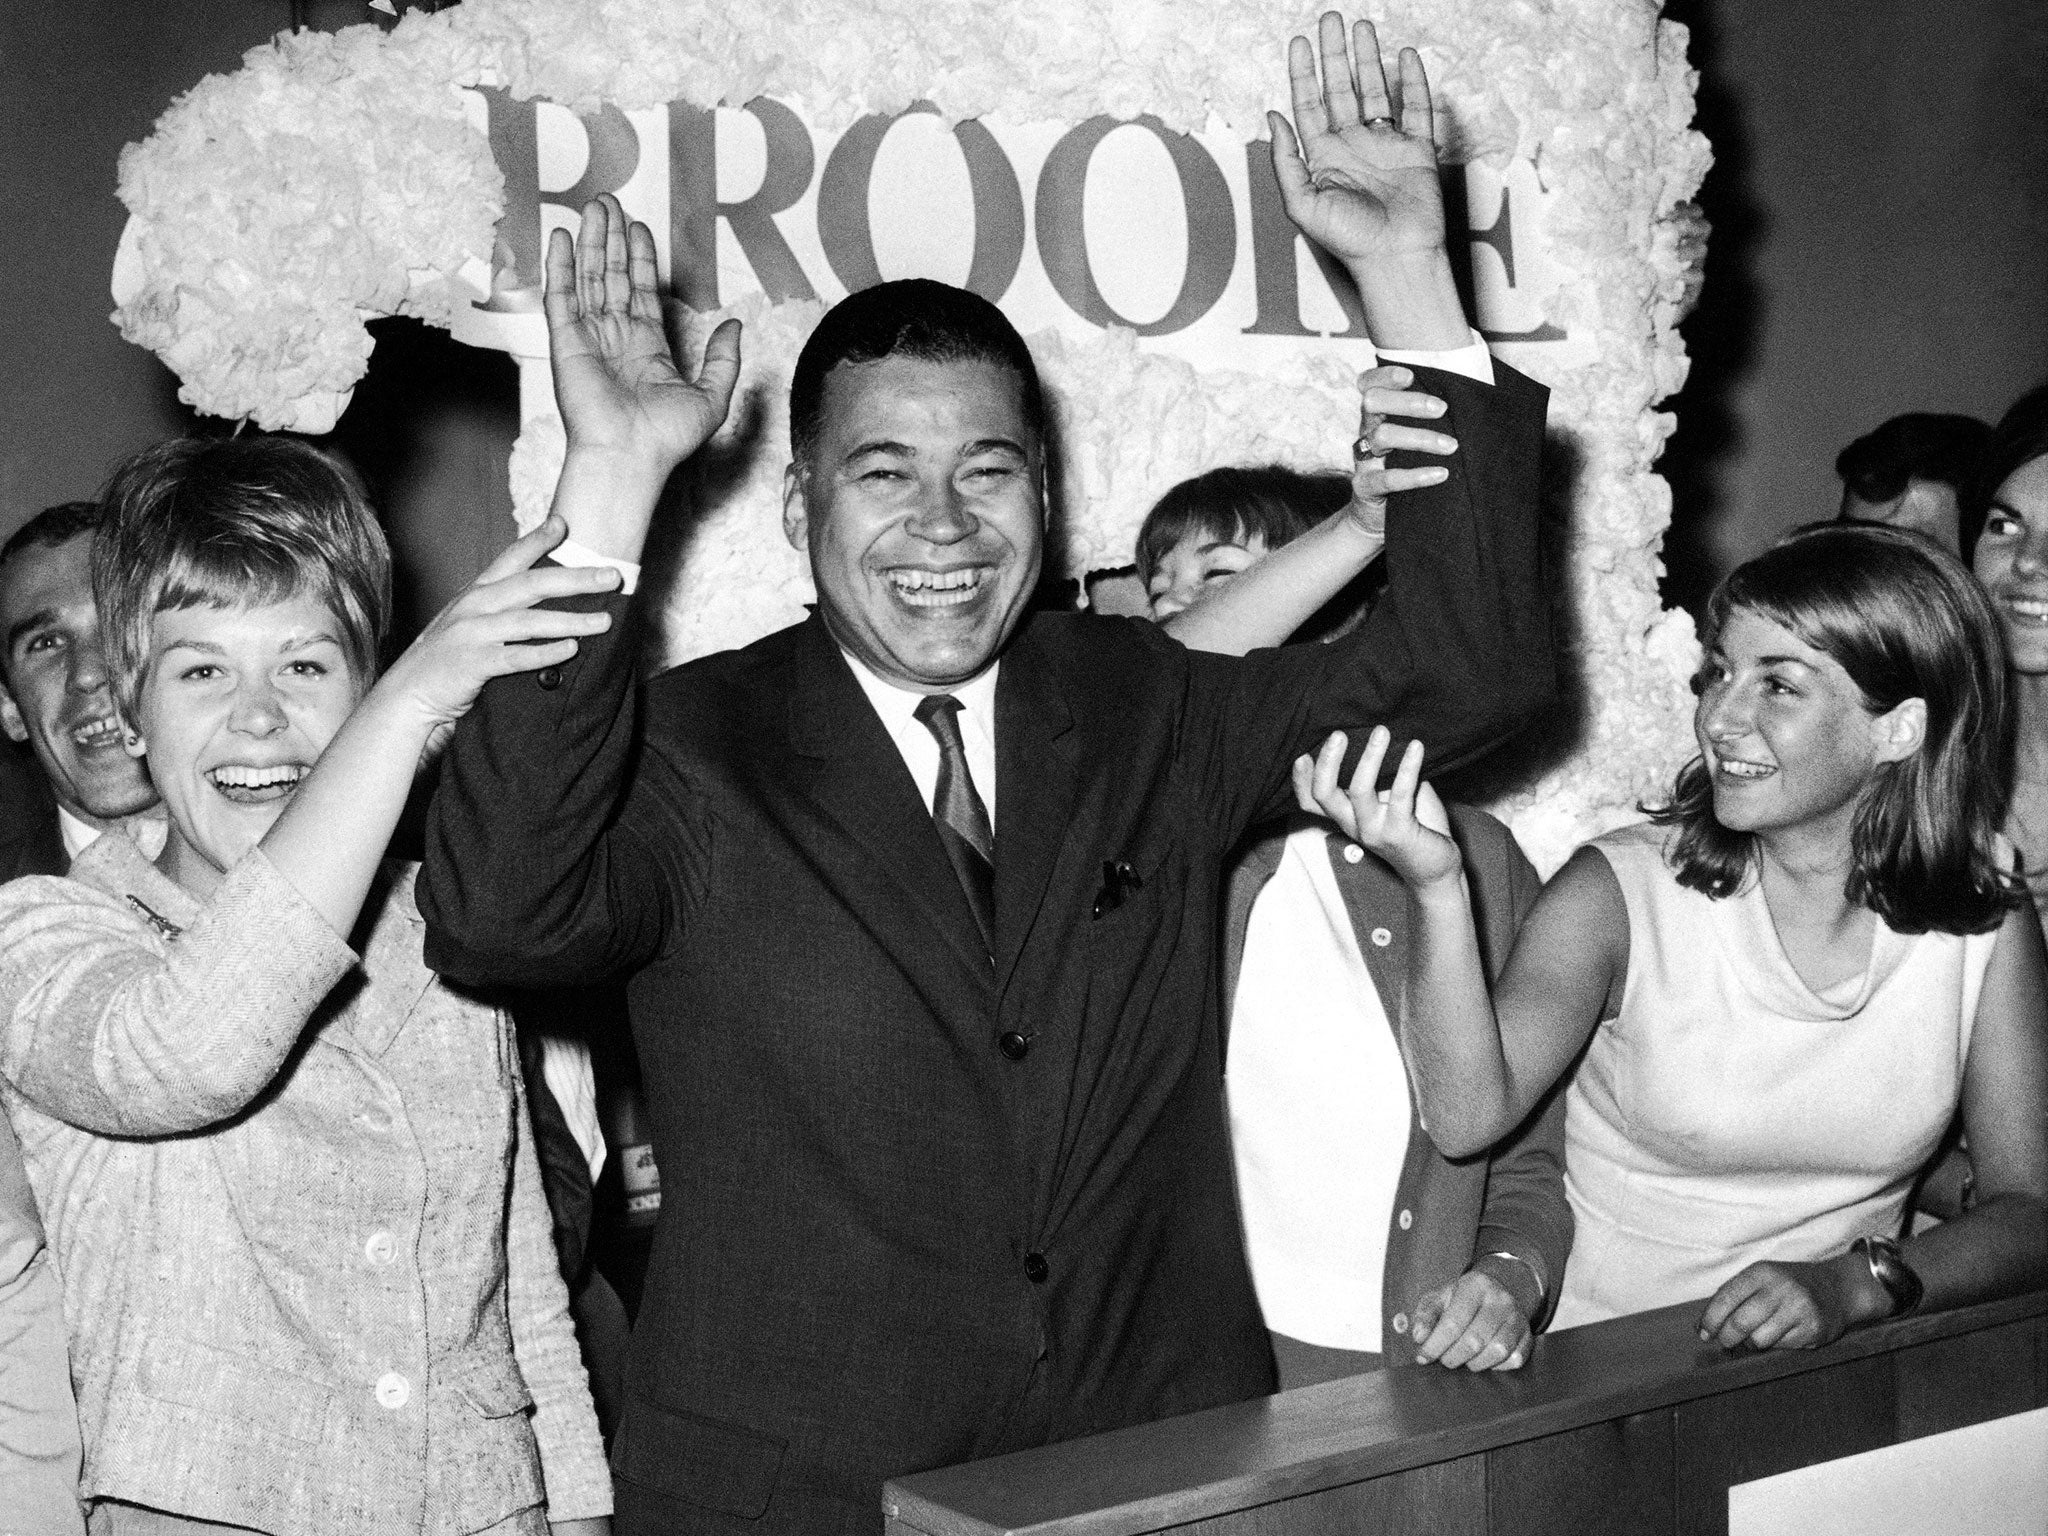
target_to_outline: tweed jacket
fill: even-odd
[[[1544,1301],[1530,1325],[1539,1330],[1555,1306],[1574,1227],[1563,1183],[1563,1093],[1552,1092],[1524,1126],[1487,1156],[1452,1161],[1435,1150],[1414,1110],[1411,1085],[1410,1133],[1388,1229],[1380,1311],[1388,1365],[1412,1364],[1412,1352],[1396,1345],[1408,1332],[1407,1310],[1421,1294],[1455,1279],[1480,1255],[1507,1251],[1533,1264],[1543,1282]],[[1489,976],[1498,977],[1542,882],[1503,825],[1482,811],[1449,805],[1453,835],[1462,850],[1482,954]],[[1331,829],[1328,834],[1331,867],[1373,982],[1391,1018],[1402,991],[1411,926],[1406,890],[1391,867]],[[1294,820],[1260,831],[1232,869],[1226,899],[1223,961],[1226,1009],[1234,996],[1253,902],[1277,870],[1287,833],[1303,823]]]
[[[107,834],[78,858],[68,879],[36,877],[0,889],[0,1080],[64,1276],[86,1459],[83,1492],[273,1533],[545,1531],[545,1521],[606,1513],[610,1494],[519,1090],[518,1060],[507,1016],[443,986],[426,968],[409,867],[389,866],[358,931],[362,962],[257,850],[236,864],[204,906],[159,873],[124,836]]]

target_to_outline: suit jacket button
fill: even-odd
[[[539,671],[536,675],[537,685],[544,690],[552,691],[559,688],[564,678],[559,667],[547,667]]]
[[[1023,1262],[1024,1272],[1028,1280],[1034,1284],[1043,1284],[1049,1276],[1049,1264],[1042,1254],[1034,1251],[1026,1255]]]
[[[1027,1036],[1017,1031],[1008,1031],[999,1035],[997,1043],[999,1050],[1004,1057],[1013,1062],[1022,1061],[1028,1054],[1030,1042]]]
[[[1383,927],[1377,927],[1372,930],[1370,935],[1371,941],[1376,947],[1386,947],[1392,943],[1393,936],[1390,929]]]
[[[1361,862],[1364,856],[1364,849],[1356,843],[1349,843],[1344,846],[1342,855],[1346,862],[1355,864]]]

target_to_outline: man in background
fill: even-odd
[[[1972,417],[1948,414],[1911,413],[1893,417],[1841,450],[1834,467],[1844,483],[1839,520],[1887,523],[1920,531],[1968,561],[1981,523],[1981,511],[1970,517],[1960,509],[1960,492],[1969,482],[1991,428]]]
[[[30,747],[48,790],[15,810],[0,838],[0,881],[28,874],[63,874],[78,853],[109,827],[122,826],[150,858],[162,848],[166,826],[144,765],[126,751],[111,695],[90,578],[90,554],[100,515],[96,503],[74,501],[45,509],[0,545],[0,728],[13,743]]]
[[[44,510],[0,546],[0,727],[14,744],[29,746],[40,774],[22,772],[23,793],[12,793],[0,834],[0,879],[64,873],[80,850],[117,825],[153,855],[165,840],[157,796],[141,763],[127,753],[113,705],[89,573],[92,544],[100,519],[95,503],[74,501]],[[14,1530],[83,1534],[77,1493],[82,1451],[68,1367],[61,1289],[11,1124],[0,1116],[0,1517]]]

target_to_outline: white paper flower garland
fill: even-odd
[[[134,216],[123,248],[123,334],[163,355],[198,408],[275,427],[324,430],[367,365],[366,316],[403,312],[442,324],[489,252],[504,193],[483,134],[466,119],[456,87],[486,84],[584,109],[773,97],[800,101],[820,129],[928,99],[950,116],[1037,122],[1150,112],[1178,130],[1219,118],[1248,139],[1279,90],[1279,39],[1313,21],[1308,11],[1272,0],[1038,0],[807,0],[800,6],[673,0],[471,0],[379,30],[284,36],[186,94],[121,162],[121,194]],[[1672,422],[1652,407],[1684,381],[1684,352],[1671,323],[1682,271],[1662,219],[1695,189],[1708,161],[1704,140],[1689,131],[1692,85],[1681,28],[1659,24],[1648,0],[1381,0],[1372,13],[1388,43],[1420,42],[1439,98],[1439,140],[1451,160],[1532,158],[1551,194],[1546,253],[1566,274],[1550,318],[1593,346],[1590,364],[1548,367],[1541,348],[1511,354],[1553,388],[1552,425],[1578,459],[1565,557],[1585,727],[1570,757],[1499,806],[1546,873],[1583,837],[1631,816],[1690,752],[1685,678],[1694,660],[1689,620],[1658,609],[1656,548],[1669,516],[1668,490],[1650,468]],[[1350,370],[1334,358],[1296,357],[1256,372],[1201,371],[1116,332],[1030,336],[1061,416],[1067,526],[1048,563],[1071,574],[1125,562],[1143,510],[1177,479],[1224,462],[1279,461],[1307,467],[1341,459],[1357,409]],[[770,305],[757,296],[729,308],[748,322],[744,397],[705,465],[710,493],[668,602],[664,650],[674,660],[745,642],[795,617],[810,591],[804,562],[778,531],[787,375],[819,305]],[[530,517],[545,505],[561,455],[558,424],[530,422],[510,466],[516,503]]]

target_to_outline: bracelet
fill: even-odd
[[[1543,1274],[1535,1262],[1528,1258],[1509,1251],[1501,1250],[1487,1253],[1481,1257],[1507,1260],[1522,1266],[1528,1271],[1534,1280],[1537,1288],[1537,1307],[1540,1308],[1547,1294],[1547,1290]]]
[[[1921,1302],[1924,1292],[1923,1282],[1903,1257],[1899,1244],[1888,1236],[1861,1236],[1850,1245],[1850,1252],[1862,1254],[1872,1279],[1884,1289],[1893,1304],[1889,1316],[1895,1317],[1912,1312]]]

